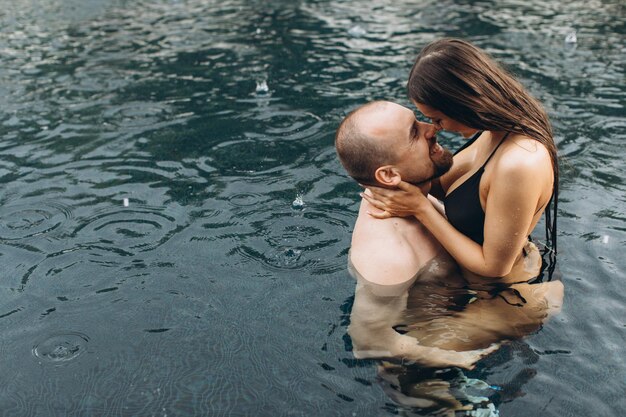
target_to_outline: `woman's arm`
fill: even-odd
[[[446,217],[445,211],[445,207],[441,201],[429,194],[427,197],[428,199],[438,212],[445,217]]]
[[[480,276],[489,277],[502,277],[510,272],[527,239],[531,223],[539,201],[543,185],[535,177],[536,167],[532,166],[533,162],[525,163],[517,160],[499,168],[493,177],[487,197],[485,212],[484,241],[482,246],[472,240],[454,228],[432,205],[417,187],[401,181],[397,191],[372,188],[372,197],[364,196],[372,204],[387,213],[372,215],[378,218],[413,215],[426,227],[461,266]]]

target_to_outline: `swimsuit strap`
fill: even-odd
[[[455,155],[462,151],[473,144],[483,132],[484,131],[480,131],[478,132],[460,148],[453,154]]]
[[[511,132],[507,132],[498,144],[494,149],[482,166],[481,169],[485,169],[484,168],[495,153],[499,147],[504,141],[508,136],[510,133]]]

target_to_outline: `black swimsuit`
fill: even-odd
[[[481,206],[479,188],[481,178],[484,172],[485,167],[491,158],[508,135],[508,132],[495,148],[481,167],[472,175],[459,186],[447,195],[443,200],[448,221],[459,231],[477,243],[482,245],[484,240],[484,230],[485,214]],[[456,152],[455,155],[473,144],[483,132],[479,132],[473,137]]]

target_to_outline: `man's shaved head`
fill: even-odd
[[[394,103],[383,101],[375,101],[366,104],[350,112],[344,119],[337,130],[335,138],[335,145],[340,161],[350,176],[362,184],[376,184],[374,174],[377,168],[394,162],[396,154],[392,146],[388,146],[379,136],[376,124],[369,121],[376,119],[372,115],[386,111],[390,105],[394,107]]]
[[[452,164],[452,154],[437,143],[434,125],[417,121],[413,112],[406,107],[387,101],[375,101],[364,105],[351,112],[341,123],[336,133],[335,144],[340,161],[350,176],[362,184],[390,187],[395,187],[400,179],[418,186],[427,183],[430,187],[430,181],[446,172]]]

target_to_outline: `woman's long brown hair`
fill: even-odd
[[[546,207],[546,238],[551,246],[552,254],[556,253],[556,229],[559,173],[556,147],[553,139],[551,126],[547,115],[541,104],[528,93],[520,83],[489,56],[486,52],[466,41],[452,38],[445,38],[433,42],[424,47],[418,56],[409,75],[408,94],[412,101],[434,108],[452,119],[477,130],[501,131],[510,131],[522,134],[543,144],[549,152],[552,162],[554,177],[553,193]]]

